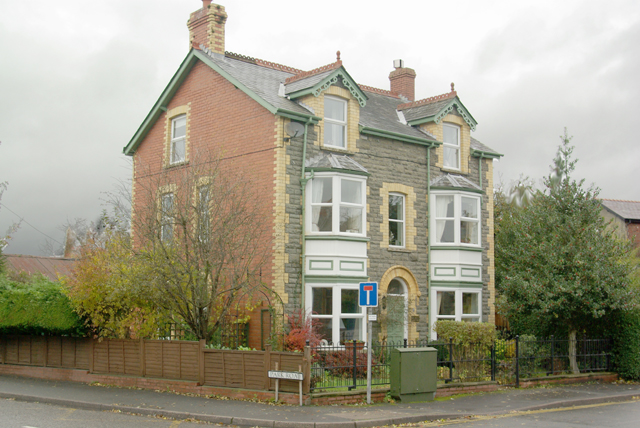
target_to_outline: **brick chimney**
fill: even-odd
[[[211,0],[203,0],[203,7],[191,14],[188,22],[190,47],[199,48],[200,43],[215,53],[225,54],[225,25],[227,18],[224,6],[211,3]]]
[[[390,91],[395,94],[404,96],[410,101],[415,101],[415,82],[416,74],[414,70],[410,68],[404,68],[404,60],[394,60],[394,66],[395,70],[391,72],[389,76],[390,82]]]

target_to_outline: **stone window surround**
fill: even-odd
[[[382,203],[380,210],[382,217],[382,221],[380,225],[380,230],[382,234],[382,239],[380,243],[380,247],[400,251],[404,250],[409,251],[417,251],[417,247],[415,244],[415,237],[417,233],[415,222],[417,215],[415,208],[416,196],[414,189],[412,187],[397,183],[389,183],[383,182],[380,192],[382,199]],[[389,193],[396,193],[405,195],[405,243],[404,247],[395,247],[389,245]]]
[[[164,167],[171,167],[185,164],[189,162],[190,146],[190,115],[191,103],[185,104],[187,105],[178,106],[167,111],[165,117],[164,142],[163,161]],[[171,163],[172,146],[172,127],[173,119],[181,115],[185,115],[186,119],[185,144],[185,159],[181,162]]]

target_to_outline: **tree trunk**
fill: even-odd
[[[580,372],[577,364],[576,351],[576,340],[577,330],[571,329],[569,332],[569,357],[570,367],[573,374],[579,374]]]

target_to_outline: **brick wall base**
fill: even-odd
[[[248,399],[258,399],[264,401],[274,400],[276,391],[267,391],[217,387],[201,385],[194,381],[187,381],[153,378],[136,377],[121,375],[109,375],[90,373],[86,370],[12,365],[6,365],[0,364],[0,374],[60,381],[68,381],[86,383],[97,383],[122,387],[130,387],[181,393],[186,393],[207,396],[222,396],[237,400]],[[289,404],[299,405],[299,394],[279,392],[279,401]],[[305,395],[302,399],[308,401],[309,396]]]
[[[98,383],[123,387],[131,387],[172,392],[195,394],[207,396],[222,396],[240,400],[245,399],[258,399],[264,401],[272,401],[275,397],[275,391],[252,390],[198,385],[198,382],[153,378],[148,378],[119,375],[92,374],[85,370],[12,365],[0,364],[0,374],[60,381],[69,381],[85,383]],[[611,382],[618,380],[617,373],[589,373],[574,375],[560,375],[538,378],[524,379],[519,382],[522,388],[553,384],[570,384],[594,381]],[[303,402],[307,405],[361,404],[366,402],[366,390],[317,393],[303,396]],[[464,394],[496,391],[500,386],[495,382],[471,382],[467,383],[439,385],[436,394],[436,399],[458,394]],[[371,396],[372,402],[377,403],[384,402],[390,388],[379,388],[373,390]],[[299,394],[281,392],[278,399],[282,402],[295,405],[299,404]]]

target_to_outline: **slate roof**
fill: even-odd
[[[294,68],[228,52],[224,55],[213,52],[201,46],[201,50],[192,50],[185,59],[181,68],[171,81],[179,85],[196,58],[205,62],[217,72],[226,73],[225,77],[275,114],[300,114],[304,117],[315,116],[311,108],[289,98],[286,94],[313,87],[324,80],[343,65],[340,60],[306,73]],[[403,100],[392,94],[388,95],[377,89],[364,86],[360,88],[366,98],[365,106],[360,109],[360,126],[369,129],[362,129],[364,133],[393,138],[395,133],[400,135],[396,138],[408,137],[404,141],[423,143],[430,142],[439,142],[434,136],[416,127],[410,126],[405,122],[434,115],[454,99],[459,102],[455,91],[426,99],[403,104]],[[125,154],[132,155],[151,128],[152,124],[159,116],[164,103],[174,95],[175,87],[170,84],[129,143],[124,149]],[[489,153],[499,154],[476,141],[477,150]],[[399,118],[398,105],[402,111]],[[281,95],[283,85],[285,97]],[[288,78],[290,83],[286,84]]]
[[[602,199],[601,202],[603,206],[613,213],[622,218],[626,220],[640,220],[640,201],[615,200],[609,199]]]
[[[447,174],[437,177],[431,181],[431,186],[439,187],[462,188],[473,189],[478,190],[482,190],[482,188],[465,177],[460,175]]]
[[[76,259],[48,257],[42,257],[26,255],[20,255],[4,254],[7,268],[15,272],[25,272],[30,275],[38,273],[47,277],[52,281],[58,281],[58,275],[67,276],[71,274],[76,262]]]
[[[326,154],[322,153],[306,161],[306,167],[311,169],[316,168],[322,168],[341,169],[369,173],[362,165],[345,155],[338,155],[331,153]]]
[[[276,108],[281,108],[305,114],[310,114],[311,112],[299,104],[285,97],[279,97],[280,84],[295,74],[266,67],[214,53],[210,53],[203,51],[215,64],[234,77],[263,99]]]
[[[312,87],[327,77],[336,70],[332,69],[327,71],[304,78],[297,80],[286,85],[285,93],[288,94],[304,89]]]
[[[476,150],[479,151],[486,153],[493,154],[500,156],[502,156],[496,152],[496,151],[483,144],[479,141],[473,137],[471,137],[470,140],[470,146],[472,150]]]
[[[451,102],[451,98],[438,101],[420,106],[403,109],[403,113],[407,121],[409,121],[433,116],[440,112],[445,106]]]

